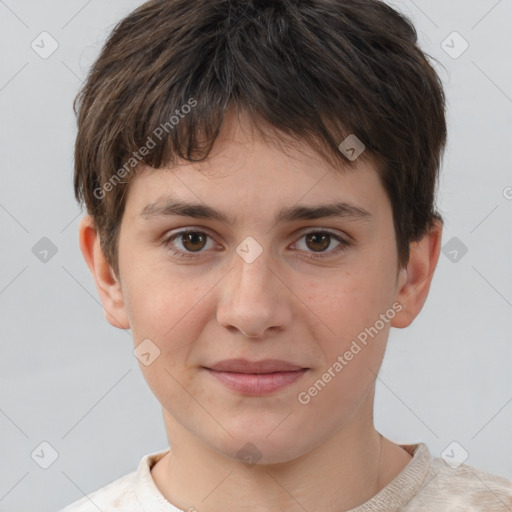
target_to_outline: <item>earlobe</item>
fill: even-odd
[[[126,329],[130,328],[123,292],[120,283],[103,253],[100,243],[100,239],[95,227],[91,216],[87,215],[81,221],[79,227],[79,242],[80,248],[87,265],[93,276],[104,310],[105,316],[108,322],[115,327],[122,329]]]
[[[392,327],[403,328],[409,326],[421,311],[427,298],[430,287],[440,254],[442,233],[442,222],[436,221],[434,226],[420,241],[412,243],[410,247],[410,257],[406,268],[400,271],[398,282],[396,300],[401,304],[403,309],[395,316],[391,323]]]

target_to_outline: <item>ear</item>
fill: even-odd
[[[89,269],[93,276],[103,306],[106,319],[113,326],[122,329],[126,329],[130,328],[128,317],[126,310],[124,298],[120,282],[105,257],[100,245],[100,238],[96,230],[91,216],[85,216],[81,221],[79,225],[79,242],[81,251]]]
[[[392,327],[403,328],[409,326],[420,312],[426,300],[437,263],[440,255],[443,222],[436,220],[434,226],[419,242],[415,242],[410,245],[410,256],[409,261],[406,267],[400,270],[398,279],[396,300],[403,306],[402,310],[396,314],[391,323]]]

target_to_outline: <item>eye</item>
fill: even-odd
[[[173,234],[165,239],[164,243],[172,254],[181,258],[188,258],[190,259],[199,257],[208,244],[208,239],[216,246],[208,233],[201,231],[188,229],[180,231]],[[305,239],[305,245],[306,249],[300,249],[310,253],[309,257],[320,259],[340,253],[347,249],[352,244],[339,236],[328,231],[320,230],[312,230],[302,235],[299,240]],[[338,246],[329,251],[325,251],[332,243],[333,239],[338,242]],[[295,245],[300,244],[296,241]]]
[[[206,233],[201,231],[187,230],[183,230],[174,234],[166,239],[164,243],[168,247],[172,254],[182,258],[192,258],[197,257],[192,253],[201,253],[202,249],[207,246],[206,242],[208,238],[212,238]],[[178,244],[178,250],[174,249]],[[183,249],[179,248],[179,244],[183,247]]]
[[[302,235],[300,240],[305,239],[305,243],[306,251],[312,248],[313,252],[308,256],[320,259],[342,252],[348,248],[351,244],[339,236],[327,231],[317,230],[315,231],[310,231]],[[325,250],[331,245],[333,239],[339,242],[338,246],[331,250],[326,252]],[[298,243],[294,244],[298,246]]]

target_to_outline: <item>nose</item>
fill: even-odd
[[[279,331],[285,329],[292,319],[293,307],[290,289],[283,282],[283,276],[280,276],[273,261],[265,249],[255,260],[249,263],[237,255],[234,259],[234,266],[222,282],[219,303],[217,309],[217,322],[230,331],[240,331],[245,337],[260,339],[265,338],[270,331]]]

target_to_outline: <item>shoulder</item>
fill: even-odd
[[[120,478],[72,503],[57,512],[98,512],[98,510],[105,512],[139,512],[143,509],[141,503],[154,502],[160,503],[166,501],[160,494],[151,477],[151,467],[168,452],[169,448],[147,454],[142,457],[136,470]],[[168,510],[177,510],[172,507]]]
[[[426,506],[425,510],[463,510],[467,512],[502,512],[506,510],[512,510],[512,481],[504,477],[490,473],[466,464],[462,464],[453,468],[442,459],[438,457],[432,459],[431,469],[420,491],[410,503],[415,510],[423,510],[423,508],[418,509],[413,507]]]
[[[135,471],[120,478],[76,501],[67,506],[58,512],[97,512],[100,510],[107,512],[122,511],[126,512],[137,511],[136,505],[137,501],[133,491],[133,484],[136,473]]]

